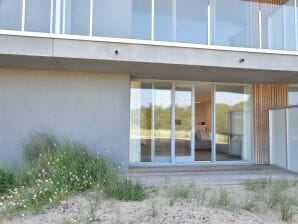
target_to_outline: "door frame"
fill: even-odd
[[[182,80],[181,82],[173,81],[172,84],[172,124],[171,131],[172,135],[171,144],[171,159],[172,163],[176,164],[187,163],[191,163],[195,162],[195,87],[196,83],[184,83]],[[176,156],[176,137],[175,132],[176,134],[176,126],[175,122],[176,118],[176,110],[175,112],[176,106],[175,108],[176,102],[176,97],[175,99],[176,93],[176,83],[178,83],[180,87],[181,86],[190,87],[191,89],[191,155],[189,156]]]
[[[153,148],[151,151],[151,162],[129,162],[130,166],[151,167],[149,166],[186,165],[198,166],[211,165],[250,165],[254,163],[254,138],[253,119],[251,119],[251,123],[252,127],[251,132],[251,140],[250,138],[251,144],[251,160],[249,161],[236,160],[232,161],[216,161],[216,101],[216,84],[224,85],[245,86],[252,87],[252,84],[244,83],[234,83],[226,82],[228,83],[216,82],[192,81],[175,80],[153,79],[147,79],[141,78],[139,79],[131,79],[131,81],[135,81],[152,82],[152,89],[155,82],[165,82],[172,83],[172,91],[176,83],[187,84],[195,86],[199,84],[203,84],[210,85],[212,93],[211,98],[211,109],[212,123],[211,127],[212,137],[212,147],[211,151],[212,153],[210,161],[195,161],[195,149],[193,153],[192,151],[194,157],[191,162],[183,163],[179,163],[175,162],[175,152],[176,151],[172,150],[173,141],[175,141],[175,138],[173,138],[173,130],[171,137],[171,163],[159,164],[154,163],[154,154],[155,152]],[[254,117],[252,103],[253,105],[253,96],[251,92],[250,99],[250,108],[251,118]],[[152,125],[152,140],[154,145],[154,132],[153,134],[154,122]],[[154,113],[152,113],[152,123],[154,120]],[[195,144],[195,139],[193,138],[193,144]],[[173,101],[173,94],[172,96],[172,103]],[[174,112],[172,111],[172,117]],[[151,144],[151,147],[155,146]],[[171,92],[174,94],[174,91]],[[195,110],[192,111],[195,113]]]

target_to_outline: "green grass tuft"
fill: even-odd
[[[210,196],[209,201],[209,205],[212,207],[227,207],[232,205],[232,202],[229,194],[227,190],[222,188],[221,187],[218,191],[214,191],[212,195]]]
[[[241,208],[245,210],[250,211],[250,212],[258,210],[260,204],[259,202],[259,198],[257,196],[253,195],[245,194],[241,204]]]
[[[167,188],[166,187],[166,192],[168,196],[170,199],[170,205],[173,206],[176,200],[181,198],[186,199],[190,196],[191,192],[195,191],[195,186],[192,184],[186,185],[188,186],[182,185],[184,184],[180,182],[175,185],[176,186],[171,186]]]

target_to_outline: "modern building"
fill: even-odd
[[[34,131],[54,132],[60,138],[71,137],[87,144],[94,153],[104,151],[116,162],[123,163],[125,167],[134,166],[264,164],[269,164],[269,109],[298,103],[298,53],[298,0],[0,0],[0,162],[20,161],[22,153],[22,142]]]

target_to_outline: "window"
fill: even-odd
[[[0,29],[9,30],[21,30],[22,18],[22,0],[1,0],[0,3]]]
[[[51,7],[51,0],[26,0],[26,5],[25,30],[27,31],[40,32],[44,32],[49,33],[50,31]]]

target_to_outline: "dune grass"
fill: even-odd
[[[26,165],[21,169],[16,170],[12,173],[4,172],[4,174],[0,173],[0,181],[5,182],[2,186],[1,192],[6,193],[0,199],[5,206],[5,211],[9,213],[21,212],[28,210],[35,212],[42,210],[45,205],[53,205],[58,203],[63,199],[72,195],[78,194],[89,189],[99,188],[104,190],[109,196],[121,200],[143,200],[146,194],[143,186],[140,182],[135,183],[119,174],[119,168],[110,164],[103,154],[99,154],[95,157],[90,155],[87,147],[73,140],[59,141],[53,136],[47,134],[35,133],[24,145],[24,154]]]

